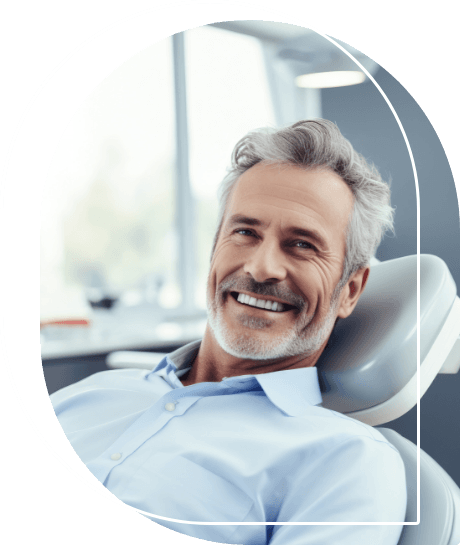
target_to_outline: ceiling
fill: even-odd
[[[267,21],[254,20],[252,21],[243,20],[239,21],[232,21],[217,23],[210,25],[216,27],[249,35],[276,43],[314,33],[312,30],[298,26],[284,23]]]
[[[336,58],[339,53],[342,63],[346,57],[339,51],[334,43],[329,42],[324,36],[304,27],[285,23],[256,20],[240,20],[216,23],[208,25],[252,36],[272,43],[282,48],[286,49],[285,53],[292,59],[296,58],[294,54],[300,52],[304,58],[307,53],[314,53],[315,57],[320,50],[324,52],[333,52]],[[349,45],[335,38],[333,39],[358,59],[370,73],[374,74],[378,68],[377,64],[362,53]],[[302,58],[303,62],[308,59]]]

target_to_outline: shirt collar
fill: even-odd
[[[185,345],[168,355],[167,358],[170,362],[174,364],[178,372],[188,370],[191,366],[197,354],[201,344],[201,339]]]
[[[317,367],[310,367],[286,370],[256,375],[254,376],[271,402],[290,416],[297,416],[303,413],[311,406],[320,404],[322,401],[322,397],[319,384]]]
[[[154,374],[162,378],[173,388],[182,387],[183,386],[179,379],[182,376],[189,370],[198,352],[201,340],[199,340],[188,344],[180,348],[163,358],[157,366],[145,376],[145,380],[150,380]]]
[[[322,398],[318,378],[318,372],[316,367],[308,367],[254,375],[245,375],[226,379],[230,386],[233,381],[241,385],[245,382],[257,381],[270,401],[289,416],[297,416],[303,413],[310,407],[322,403]],[[161,376],[170,382],[181,384],[178,378],[189,370],[199,350],[201,339],[190,343],[173,352],[164,358],[152,372]]]

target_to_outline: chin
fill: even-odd
[[[314,316],[300,318],[283,332],[277,333],[270,331],[273,320],[257,318],[242,314],[237,318],[239,323],[235,326],[230,326],[225,319],[225,300],[222,294],[222,290],[218,290],[217,296],[212,297],[208,291],[207,301],[208,323],[216,341],[223,350],[232,356],[240,359],[261,360],[273,360],[302,355],[308,357],[322,349],[329,337],[335,324],[338,298],[333,296],[328,313],[320,323],[314,323]]]
[[[284,334],[275,336],[267,332],[270,339],[262,339],[264,333],[258,333],[263,328],[257,323],[249,323],[238,327],[238,331],[229,327],[225,323],[221,310],[215,310],[210,308],[208,314],[208,322],[215,338],[220,347],[229,354],[239,359],[262,360],[269,360],[280,359],[300,355],[309,356],[317,352],[324,345],[332,330],[334,322],[333,316],[326,318],[320,325],[314,324],[310,325],[300,334],[296,326]],[[246,330],[241,334],[241,329]]]

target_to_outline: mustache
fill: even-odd
[[[231,275],[221,282],[218,288],[218,291],[221,296],[224,292],[235,291],[248,291],[261,296],[271,296],[282,300],[291,305],[296,307],[300,311],[304,309],[306,303],[304,299],[285,286],[267,283],[260,283],[256,281],[251,277],[245,277]]]

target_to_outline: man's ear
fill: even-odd
[[[338,318],[345,318],[349,316],[354,309],[366,285],[370,270],[370,267],[363,267],[350,277],[347,283],[342,290],[340,298],[340,303],[337,315]]]

